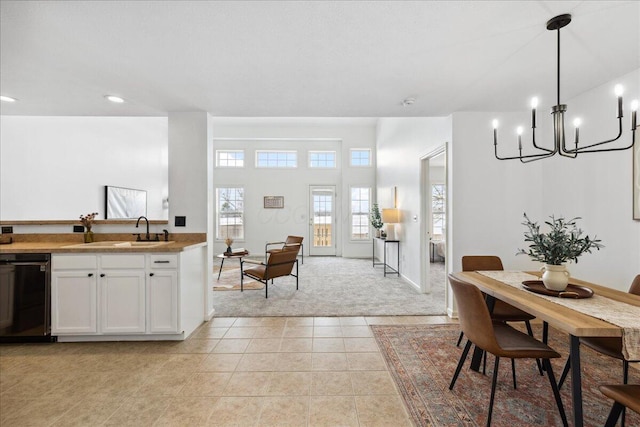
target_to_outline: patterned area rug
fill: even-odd
[[[463,349],[455,346],[459,332],[457,325],[419,325],[413,326],[372,326],[373,332],[414,423],[418,426],[482,426],[486,424],[494,360],[492,356],[488,357],[486,375],[469,370],[470,355],[452,392],[448,387]],[[562,425],[548,379],[540,376],[533,360],[516,361],[517,390],[513,389],[510,360],[501,358],[492,423],[493,427],[556,426]],[[581,350],[582,367],[584,426],[603,426],[613,403],[598,391],[599,384],[622,382],[622,367],[621,362],[599,354],[583,346]],[[562,354],[563,358],[552,361],[555,375],[559,377],[565,362],[568,349],[568,340],[566,335],[550,329],[550,346]],[[563,403],[571,425],[571,411],[570,382],[566,382],[561,391]],[[627,410],[626,426],[640,426],[640,415]],[[636,369],[630,368],[629,383],[640,383],[640,374]],[[541,328],[533,331],[539,338]]]
[[[231,266],[227,267],[226,264],[222,269],[222,272],[218,266],[214,269],[214,279],[213,291],[241,291],[240,280],[240,269],[236,266]],[[245,276],[244,281],[244,290],[257,290],[264,289],[264,284],[249,278]],[[217,279],[219,272],[221,278]]]

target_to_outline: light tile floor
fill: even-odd
[[[445,316],[395,316],[397,317],[217,318],[204,324],[183,342],[56,343],[0,346],[0,425],[5,426],[363,426],[411,426],[406,410],[369,327],[374,324],[435,324],[452,322]]]

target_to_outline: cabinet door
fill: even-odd
[[[177,271],[152,270],[149,275],[147,282],[148,289],[147,294],[149,299],[148,303],[150,333],[175,333],[179,332],[178,316],[178,294]]]
[[[52,276],[51,299],[51,322],[53,335],[78,334],[97,334],[97,283],[95,271],[88,271],[76,270],[72,271],[53,272]]]
[[[101,332],[105,334],[118,333],[145,333],[145,279],[144,270],[110,270],[100,273],[100,288]]]

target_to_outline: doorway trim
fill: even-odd
[[[339,233],[337,220],[339,211],[338,209],[339,205],[335,183],[327,185],[309,185],[309,204],[308,208],[309,212],[309,226],[308,230],[309,236],[309,256],[337,256],[338,240]],[[323,190],[331,190],[331,206],[332,210],[330,231],[331,235],[331,242],[330,246],[323,247],[314,245],[314,191],[321,191]]]
[[[448,144],[446,142],[420,158],[420,213],[422,220],[420,223],[420,263],[421,267],[420,290],[423,293],[431,293],[430,274],[430,241],[431,207],[430,188],[431,184],[429,172],[430,172],[430,160],[441,155],[445,155],[445,187],[448,195],[449,194],[448,175]],[[445,209],[447,221],[447,225],[445,239],[447,250],[449,254],[449,223],[448,219],[449,215],[449,197],[446,197]],[[448,270],[449,257],[445,256],[445,274]],[[445,305],[448,298],[448,285],[445,294]]]

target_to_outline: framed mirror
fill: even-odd
[[[147,191],[141,190],[112,186],[105,186],[105,219],[136,219],[147,214]]]

